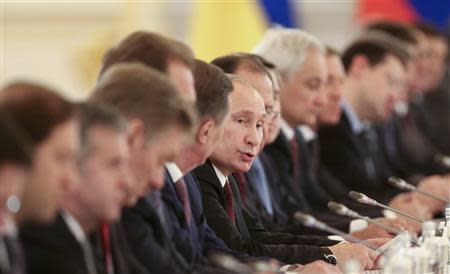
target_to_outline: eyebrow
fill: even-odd
[[[260,114],[258,113],[253,112],[255,111],[246,110],[242,110],[236,113],[231,114],[231,117],[234,118],[241,116],[257,116]],[[261,117],[263,117],[266,113],[266,111],[262,112],[261,113]]]

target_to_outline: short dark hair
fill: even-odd
[[[18,81],[4,87],[0,92],[2,94],[1,107],[6,114],[10,121],[10,126],[13,125],[17,130],[21,131],[27,140],[26,143],[32,154],[36,146],[45,141],[56,127],[62,124],[74,116],[74,108],[73,104],[66,100],[51,89],[41,85],[22,81]]]
[[[380,22],[375,22],[366,26],[366,30],[373,31],[380,31],[392,36],[408,44],[417,45],[419,42],[414,30],[411,26],[399,22],[387,21],[378,21]]]
[[[0,105],[0,165],[7,163],[12,163],[19,164],[25,166],[29,166],[32,161],[32,143],[26,132],[17,123]]]
[[[226,55],[214,59],[211,63],[217,66],[222,69],[226,73],[233,74],[239,69],[243,68],[255,73],[267,75],[271,81],[274,88],[276,79],[273,79],[271,74],[269,70],[275,69],[275,65],[267,60],[263,57],[259,55],[255,54],[247,53],[243,53],[239,52]]]
[[[191,49],[185,44],[153,32],[140,31],[136,31],[124,38],[118,45],[111,48],[104,57],[102,67],[100,73],[100,77],[104,72],[104,71],[114,64],[126,62],[140,62],[152,68],[164,73],[166,72],[169,58],[172,58],[181,62],[192,68],[194,59],[194,55]]]
[[[232,84],[225,73],[218,67],[200,60],[195,60],[194,74],[195,84],[195,88],[197,96],[196,106],[200,116],[204,118],[210,116],[218,123],[222,122],[229,108],[228,97],[229,93],[233,90]]]
[[[77,105],[77,109],[78,113],[80,128],[80,141],[83,151],[88,150],[89,146],[89,140],[88,136],[89,130],[94,127],[99,126],[107,128],[115,131],[119,133],[126,132],[127,127],[127,123],[126,118],[122,116],[119,112],[112,107],[104,104],[94,103],[90,102],[88,103],[81,103]]]
[[[338,50],[333,47],[329,46],[326,46],[325,49],[325,54],[327,57],[332,56],[338,56],[338,58],[341,54]]]
[[[166,75],[162,73],[138,63],[125,63],[114,65],[107,70],[94,89],[92,94],[90,100],[94,102],[99,102],[113,106],[129,119],[138,118],[145,124],[146,133],[149,138],[171,126],[177,125],[184,129],[192,130],[197,120],[196,112],[193,105],[183,99],[178,93]]]
[[[422,33],[426,36],[430,37],[439,38],[446,40],[447,39],[446,36],[435,27],[432,25],[423,21],[419,21],[413,24],[413,26],[414,28]]]
[[[233,74],[240,68],[244,67],[250,71],[260,73],[264,73],[270,76],[267,69],[271,69],[275,68],[275,65],[271,63],[259,55],[247,53],[233,53],[231,54],[225,55],[214,59],[211,63],[217,66],[227,73]]]
[[[358,55],[364,55],[368,60],[371,66],[374,66],[384,61],[387,55],[392,55],[400,61],[405,68],[411,57],[409,53],[404,45],[404,43],[397,39],[389,35],[383,33],[372,31],[374,32],[367,32],[350,44],[344,51],[341,58],[346,72],[350,67],[354,57]]]

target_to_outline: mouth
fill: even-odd
[[[241,156],[241,159],[246,162],[252,162],[254,160],[255,156],[255,154],[248,152],[240,152]]]

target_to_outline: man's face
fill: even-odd
[[[247,69],[239,69],[234,73],[242,77],[255,87],[257,89],[263,100],[266,112],[263,131],[264,135],[264,140],[266,139],[269,133],[269,126],[273,117],[274,93],[273,85],[271,80],[267,74],[263,73],[258,73],[252,72]],[[262,150],[264,144],[261,147]]]
[[[435,88],[439,85],[441,81],[444,76],[446,69],[446,65],[445,60],[448,53],[448,48],[446,43],[444,39],[440,38],[432,37],[428,38],[430,49],[430,57],[429,55],[430,60],[429,65],[430,63],[430,77],[428,85],[428,89],[423,91],[429,91]]]
[[[127,142],[127,136],[125,132],[121,133],[105,127],[95,126],[89,130],[88,135],[89,151],[80,164],[80,175],[81,181],[78,192],[81,204],[90,211],[85,214],[89,214],[92,219],[99,222],[106,222],[110,223],[117,220],[120,217],[121,209],[126,204],[127,192],[129,185],[129,154]]]
[[[362,98],[360,108],[364,113],[363,115],[365,120],[372,122],[378,122],[387,120],[392,115],[399,91],[400,92],[405,88],[405,80],[406,74],[405,69],[400,61],[392,55],[387,55],[382,62],[374,66],[368,65],[366,69],[362,74],[359,80],[362,88],[361,93]]]
[[[226,176],[234,172],[245,172],[249,170],[259,150],[263,137],[263,127],[265,111],[264,107],[264,103],[261,97],[257,91],[249,86],[238,81],[233,81],[234,90],[230,96],[230,114],[224,122],[224,130],[223,137],[218,144],[210,157],[212,161]]]
[[[23,196],[22,215],[25,220],[31,220],[45,222],[49,222],[53,220],[59,207],[60,199],[63,190],[69,190],[78,184],[78,175],[76,165],[76,159],[79,148],[78,130],[78,126],[75,120],[72,119],[54,128],[48,138],[36,148],[31,169],[30,181],[26,184]]]
[[[170,126],[169,128],[161,132],[159,132],[141,146],[130,149],[131,166],[132,172],[135,178],[134,182],[132,183],[130,197],[128,204],[130,205],[134,204],[136,200],[152,190],[160,190],[164,185],[164,164],[167,162],[172,162],[180,152],[186,141],[186,135],[179,126]]]
[[[304,124],[315,127],[317,120],[317,116],[324,102],[324,98],[322,88],[326,81],[327,73],[326,61],[324,56],[319,50],[310,50],[308,53],[304,63],[295,74],[292,80],[283,79],[281,87],[280,96],[281,110],[283,119],[292,127],[295,127]]]
[[[168,61],[167,74],[171,81],[180,93],[183,98],[190,102],[196,102],[196,95],[194,83],[194,78],[191,69],[186,65],[180,61],[173,59],[169,59]]]
[[[319,124],[335,124],[339,121],[341,114],[341,108],[340,104],[343,92],[343,86],[345,79],[345,71],[342,63],[340,59],[337,55],[328,55],[326,59],[328,69],[328,73],[327,80],[324,87],[325,99],[326,97],[325,103],[319,114]]]

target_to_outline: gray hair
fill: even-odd
[[[292,80],[293,76],[303,64],[310,49],[316,49],[324,53],[325,51],[324,47],[320,41],[314,36],[304,31],[298,29],[278,28],[272,28],[267,31],[262,39],[253,50],[252,52],[260,55],[276,66],[276,70],[282,78],[283,76],[290,81]]]

